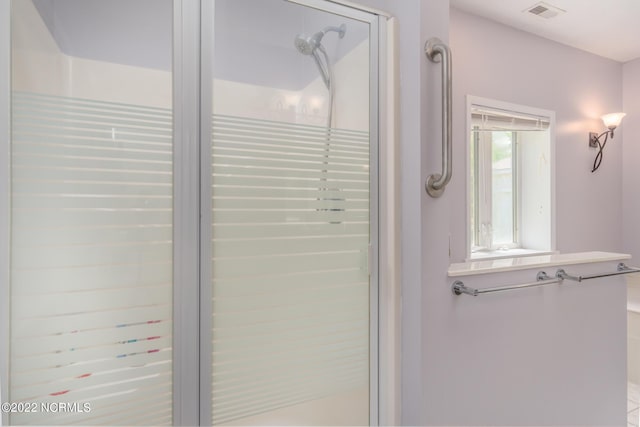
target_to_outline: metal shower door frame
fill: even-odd
[[[11,53],[11,2],[3,0],[0,4],[0,398],[0,403],[8,401],[9,357],[10,319],[10,290],[9,283],[10,275],[9,271],[10,253],[10,206],[9,202],[10,188],[10,123]],[[0,424],[8,426],[10,414],[0,411]]]
[[[200,172],[198,166],[200,162],[200,96],[201,92],[200,73],[200,36],[201,0],[173,0],[173,124],[174,144],[173,167],[174,184],[173,211],[173,370],[173,425],[187,426],[200,425],[199,408],[201,398],[199,391],[200,375],[199,370],[201,349],[199,348],[200,324],[199,310],[200,292],[200,200]]]
[[[199,27],[192,26],[195,17],[199,19],[199,0],[174,0],[174,56],[173,60],[174,110],[185,113],[176,115],[174,122],[174,139],[184,142],[174,150],[175,170],[175,188],[184,190],[175,191],[174,207],[180,207],[175,211],[174,224],[174,283],[184,283],[184,291],[178,292],[174,286],[174,316],[178,317],[174,326],[174,374],[173,378],[174,398],[174,423],[178,425],[194,425],[198,423],[197,415],[198,395],[190,390],[189,383],[198,380],[197,371],[190,369],[197,360],[197,351],[175,351],[191,342],[197,347],[197,336],[191,328],[199,325],[199,317],[191,315],[193,307],[191,301],[198,290],[197,271],[195,281],[187,268],[192,259],[197,259],[197,251],[190,250],[197,235],[197,222],[188,217],[188,206],[197,206],[189,187],[194,181],[198,184],[199,178],[187,164],[179,162],[198,156],[198,137],[190,130],[197,127],[186,121],[198,117],[191,102],[198,84],[193,78],[193,73],[199,73]],[[0,402],[9,401],[10,311],[10,249],[11,211],[10,198],[11,160],[10,156],[11,120],[11,1],[0,1],[0,344]],[[9,414],[3,411],[0,415],[2,425],[9,425]],[[189,334],[180,333],[191,330],[192,337],[189,341]],[[197,219],[198,207],[194,211]]]

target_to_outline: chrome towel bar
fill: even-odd
[[[456,295],[460,295],[465,294],[473,296],[477,296],[481,294],[520,289],[524,288],[544,286],[554,284],[560,284],[565,280],[580,282],[587,280],[632,273],[640,272],[640,268],[628,267],[623,263],[619,263],[616,272],[581,276],[577,276],[569,275],[564,269],[558,269],[554,278],[549,276],[544,271],[540,271],[537,275],[535,282],[480,289],[466,287],[462,281],[456,280],[452,285],[452,292]]]
[[[626,266],[624,263],[619,263],[616,272],[608,273],[597,274],[584,276],[574,276],[568,275],[563,269],[559,269],[556,276],[560,278],[579,282],[592,279],[613,276],[627,274],[635,272],[640,272],[640,268]]]

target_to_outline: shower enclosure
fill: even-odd
[[[269,424],[362,425],[378,423],[379,321],[379,52],[383,19],[373,13],[322,0],[108,0],[12,0],[1,12],[11,13],[11,33],[0,37],[10,63],[9,97],[9,113],[0,117],[0,131],[11,138],[0,142],[0,159],[11,167],[0,172],[9,189],[0,188],[0,235],[9,243],[0,249],[2,400],[16,404],[3,414],[4,422],[15,424],[152,425],[254,425]]]

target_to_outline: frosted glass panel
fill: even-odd
[[[14,414],[10,420],[16,424],[80,423],[85,424],[128,424],[140,414],[140,405],[157,407],[158,412],[144,423],[171,423],[172,239],[172,172],[171,111],[161,109],[13,92],[12,176],[12,297],[11,400],[29,402],[87,402],[91,412],[53,415],[48,413]]]
[[[119,19],[126,15],[142,24],[159,16],[142,16],[139,0],[129,2],[13,0],[11,126],[11,325],[9,394],[4,400],[31,404],[31,410],[10,413],[11,425],[172,425],[173,157],[171,71],[148,64],[131,63],[112,49],[110,34],[130,35],[129,54],[138,41]],[[171,17],[171,3],[162,2],[158,14]],[[144,63],[144,53],[135,57]],[[170,43],[165,52],[171,57]]]
[[[369,234],[369,162],[368,133],[333,129],[329,138],[326,128],[223,116],[215,116],[213,132],[213,323],[213,382],[214,424],[220,424],[279,408],[356,390],[367,391],[369,375],[369,278],[367,265]]]
[[[369,26],[362,22],[282,1],[225,0],[216,3],[216,24],[211,155],[212,234],[212,420],[215,425],[356,425],[369,424],[370,332],[370,285],[369,267],[371,162],[369,124]],[[299,45],[307,36],[332,26],[321,39],[329,61],[317,50],[318,58],[300,52]],[[232,28],[233,16],[244,14],[242,28]],[[342,24],[345,30],[342,38],[338,35]]]

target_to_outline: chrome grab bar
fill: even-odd
[[[605,273],[583,276],[575,276],[567,274],[564,269],[558,269],[554,278],[549,276],[545,272],[541,271],[537,274],[537,278],[536,282],[480,289],[471,288],[464,285],[463,281],[457,280],[452,284],[452,292],[456,295],[460,295],[465,294],[473,296],[477,296],[484,293],[498,292],[525,288],[543,286],[553,284],[561,284],[565,279],[578,282],[592,279],[640,272],[640,268],[628,267],[623,263],[619,263],[617,267],[617,271],[612,273]]]
[[[449,47],[437,38],[431,38],[426,43],[424,49],[426,56],[433,62],[442,62],[442,167],[442,173],[429,175],[425,183],[425,189],[430,196],[436,198],[442,195],[446,186],[450,181],[452,173],[452,110],[451,69],[451,53]]]

